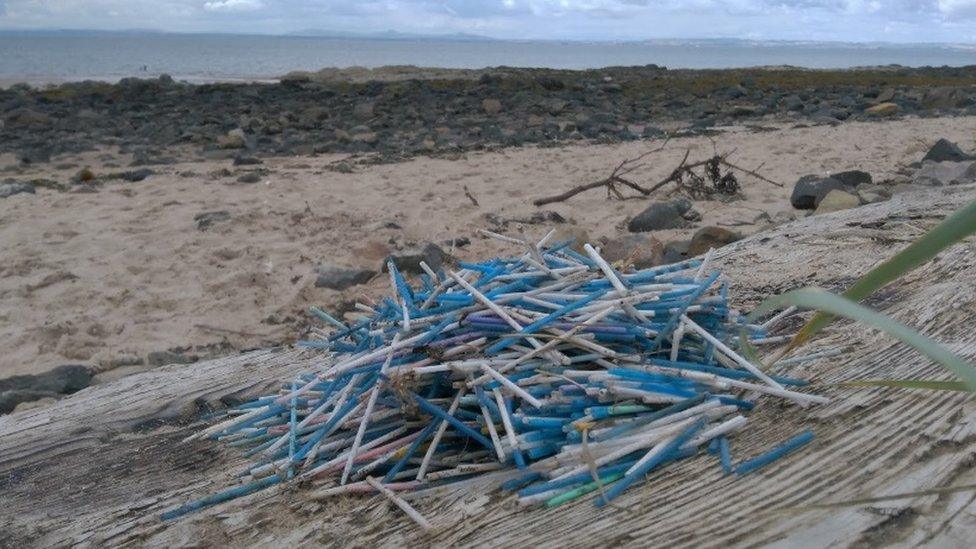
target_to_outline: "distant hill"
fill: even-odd
[[[286,36],[298,36],[344,38],[395,40],[434,40],[457,41],[497,41],[494,38],[466,33],[434,34],[407,33],[391,30],[379,32],[357,32],[316,29],[306,29],[287,33]]]

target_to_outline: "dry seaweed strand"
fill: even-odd
[[[647,196],[671,183],[675,183],[678,190],[682,190],[694,198],[706,198],[716,195],[734,196],[739,190],[739,184],[733,172],[737,171],[778,187],[784,185],[761,175],[758,170],[762,165],[755,169],[744,168],[727,160],[735,151],[720,154],[716,152],[709,158],[689,163],[690,149],[685,151],[683,158],[668,176],[648,187],[643,186],[630,179],[624,177],[647,165],[642,162],[649,155],[662,151],[668,143],[667,139],[663,144],[632,159],[627,159],[618,164],[608,177],[600,180],[576,186],[563,193],[534,200],[533,204],[538,207],[552,203],[565,201],[585,191],[602,187],[607,188],[607,198],[628,199],[621,192],[618,186],[628,187],[638,192],[643,196]],[[699,175],[695,170],[703,167],[703,174]],[[728,170],[723,174],[723,167]]]

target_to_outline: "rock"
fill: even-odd
[[[316,269],[317,277],[315,282],[315,286],[321,288],[327,288],[337,290],[342,290],[352,286],[366,283],[376,275],[376,272],[368,269],[352,268],[326,264],[321,264]]]
[[[826,194],[833,190],[839,189],[843,190],[848,188],[844,183],[839,180],[832,177],[823,177],[815,175],[807,175],[800,178],[795,185],[790,200],[793,207],[799,209],[815,209]]]
[[[754,116],[758,113],[758,108],[754,106],[748,105],[733,105],[726,111],[729,115],[736,118],[741,117],[749,117]]]
[[[373,144],[377,143],[379,140],[379,136],[374,132],[358,132],[353,135],[351,140],[354,142]]]
[[[450,256],[434,243],[427,242],[423,245],[395,252],[388,256],[384,261],[381,269],[386,273],[388,261],[392,261],[401,272],[416,274],[420,274],[424,272],[420,266],[421,261],[425,262],[432,270],[438,270]]]
[[[502,104],[498,99],[487,98],[482,101],[482,110],[487,114],[493,115],[499,113],[502,109]]]
[[[505,218],[493,213],[489,213],[484,216],[489,222],[499,227],[503,227],[513,223],[524,224],[533,224],[554,223],[558,224],[567,223],[567,219],[557,212],[548,210],[536,211],[527,216]]]
[[[359,103],[354,107],[353,114],[354,117],[359,120],[368,120],[374,117],[375,105],[373,102],[368,101]]]
[[[662,129],[655,126],[648,125],[643,128],[641,133],[642,137],[648,138],[659,137],[663,136],[667,133]]]
[[[32,146],[19,151],[18,156],[19,159],[22,164],[34,164],[50,162],[52,154],[52,149],[48,146]]]
[[[896,93],[896,89],[888,87],[880,91],[876,97],[876,101],[880,103],[884,103],[889,102],[894,99]]]
[[[922,160],[923,162],[927,161],[938,162],[958,162],[976,159],[976,157],[969,155],[964,152],[954,143],[941,137],[929,150]]]
[[[0,183],[0,198],[7,198],[16,194],[25,193],[36,194],[35,185],[25,182],[9,182],[7,183]]]
[[[633,232],[644,232],[688,227],[690,222],[682,216],[692,210],[692,203],[683,197],[666,202],[655,202],[628,222],[628,231]]]
[[[142,168],[134,170],[126,171],[119,174],[120,178],[128,182],[139,182],[144,180],[155,173],[152,169],[146,168]]]
[[[687,259],[690,257],[688,251],[690,247],[690,241],[671,241],[664,246],[663,259],[664,264],[669,264],[679,262]]]
[[[813,215],[818,215],[857,207],[861,205],[861,201],[857,196],[841,190],[831,190],[821,201]]]
[[[868,108],[864,111],[867,115],[875,117],[883,117],[892,116],[900,112],[901,108],[898,104],[887,102],[883,102]]]
[[[246,144],[246,135],[243,129],[237,128],[218,138],[218,146],[222,149],[237,149],[244,148]]]
[[[442,241],[442,245],[452,248],[462,248],[470,245],[471,241],[468,237],[457,237]]]
[[[79,171],[72,177],[71,181],[76,184],[89,183],[93,182],[95,180],[95,176],[91,169],[86,167]]]
[[[47,114],[27,108],[21,108],[10,112],[4,117],[5,127],[12,129],[43,129],[53,124],[53,119]]]
[[[976,162],[969,161],[963,162],[937,162],[925,161],[912,177],[912,183],[916,185],[937,186],[956,185],[976,182]]]
[[[238,177],[237,181],[241,183],[251,184],[260,182],[262,178],[261,174],[258,172],[248,172]]]
[[[205,230],[215,223],[229,220],[231,216],[230,212],[226,211],[213,211],[209,212],[204,212],[194,216],[194,221],[196,222],[198,230]]]
[[[13,413],[19,408],[23,410],[22,406],[26,403],[41,401],[47,399],[52,399],[57,398],[58,394],[48,391],[20,390],[0,391],[0,415]]]
[[[90,384],[92,373],[85,365],[62,365],[43,373],[34,375],[21,375],[0,379],[0,393],[8,391],[23,390],[45,392],[57,394],[70,394],[85,388]]]
[[[690,258],[705,253],[711,248],[719,248],[737,241],[741,239],[742,235],[729,229],[715,226],[708,226],[700,229],[693,235],[687,253]]]
[[[263,161],[257,158],[250,156],[240,155],[234,156],[233,165],[236,166],[242,166],[259,165],[263,164]]]
[[[643,269],[662,264],[664,249],[664,244],[653,236],[641,234],[625,234],[611,239],[604,237],[600,239],[601,245],[601,255],[610,262],[626,261],[638,269]]]
[[[156,351],[148,353],[146,361],[149,366],[156,367],[172,364],[189,364],[196,361],[195,357],[188,356],[180,352],[176,352],[169,350],[163,351]]]
[[[549,242],[552,244],[570,242],[572,243],[570,247],[574,250],[580,253],[584,253],[583,248],[584,244],[591,243],[590,235],[587,230],[577,225],[565,224],[561,224],[556,227],[554,233]]]
[[[923,107],[927,109],[951,109],[964,107],[970,104],[970,99],[966,96],[965,91],[958,88],[950,87],[937,87],[926,90],[920,102]]]
[[[789,95],[784,97],[782,101],[783,105],[787,110],[792,111],[799,111],[803,109],[804,103],[800,97],[796,95]]]
[[[870,185],[873,181],[872,177],[869,173],[859,170],[850,170],[832,174],[828,177],[838,180],[845,185],[849,187],[858,187],[859,185],[866,184]]]

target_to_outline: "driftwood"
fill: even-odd
[[[426,534],[380,496],[346,496],[315,503],[306,488],[289,486],[252,495],[173,522],[159,522],[160,512],[232,484],[234,468],[245,461],[225,446],[203,440],[182,446],[178,441],[206,424],[196,419],[200,410],[267,391],[292,374],[320,365],[322,355],[291,350],[264,351],[186,366],[174,365],[89,388],[46,407],[0,417],[0,546],[278,546],[296,544],[343,546],[532,546],[555,547],[691,545],[709,547],[734,545],[827,546],[901,545],[968,546],[976,535],[972,491],[793,513],[780,512],[797,506],[976,482],[976,401],[963,393],[837,387],[838,382],[871,378],[949,379],[941,368],[890,339],[851,323],[837,322],[802,351],[841,346],[845,354],[783,369],[784,373],[812,379],[832,404],[802,409],[768,400],[750,417],[751,428],[732,441],[734,459],[749,458],[806,427],[819,436],[809,448],[747,478],[723,477],[715,456],[702,455],[652,475],[648,482],[619,498],[619,509],[595,509],[588,500],[551,510],[518,508],[489,478],[470,485],[406,497],[435,527]],[[973,186],[897,196],[889,202],[807,219],[748,238],[718,251],[715,260],[732,281],[731,296],[747,309],[767,295],[806,284],[840,288],[975,196]],[[975,358],[976,244],[970,239],[872,297],[868,303],[940,341],[967,359]]]
[[[644,197],[671,183],[676,183],[680,188],[687,178],[701,182],[706,176],[716,185],[730,181],[735,184],[731,191],[736,192],[738,187],[730,172],[724,176],[718,172],[720,166],[749,175],[765,182],[781,187],[784,186],[761,175],[758,171],[760,167],[752,170],[741,167],[727,160],[733,152],[720,154],[716,152],[709,158],[689,163],[690,150],[686,151],[683,158],[667,177],[647,187],[641,185],[631,179],[624,177],[645,166],[644,159],[650,155],[664,150],[667,142],[655,149],[648,151],[633,159],[626,159],[616,166],[609,176],[603,179],[580,185],[559,194],[534,200],[533,204],[538,207],[552,203],[564,201],[585,191],[602,187],[606,188],[608,198],[614,197],[623,200],[624,196],[616,186],[620,185],[634,190]],[[699,176],[693,171],[698,168],[705,168],[705,176]],[[692,187],[687,187],[693,194],[700,191]]]

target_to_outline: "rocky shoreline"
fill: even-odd
[[[20,164],[43,163],[64,155],[108,147],[133,156],[135,166],[166,164],[195,157],[214,159],[256,155],[280,156],[328,153],[378,153],[380,161],[425,154],[431,155],[530,144],[547,145],[580,142],[618,142],[665,135],[689,135],[731,125],[762,128],[768,124],[813,125],[909,116],[928,117],[976,114],[976,66],[957,68],[915,68],[891,67],[859,70],[817,71],[787,68],[735,70],[671,70],[651,65],[581,71],[499,68],[480,71],[419,71],[414,79],[400,70],[389,76],[381,70],[352,78],[342,70],[289,74],[276,84],[185,84],[165,76],[151,80],[125,79],[117,84],[82,82],[38,89],[19,84],[0,91],[0,154],[13,153]]]

